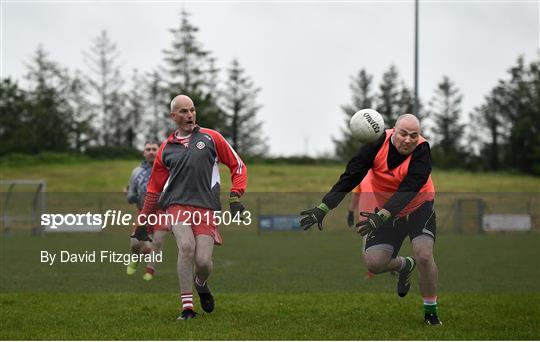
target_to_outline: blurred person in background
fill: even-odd
[[[147,141],[144,145],[143,155],[144,159],[139,166],[133,169],[126,192],[128,203],[136,205],[138,215],[143,206],[148,184],[153,166],[159,147],[159,143],[154,141]],[[149,233],[152,237],[151,241],[140,241],[133,237],[134,231],[132,231],[130,242],[131,252],[134,254],[147,254],[153,251],[158,254],[162,251],[165,235],[171,230],[170,225],[162,224],[157,224],[149,227]],[[152,280],[155,274],[156,266],[154,262],[149,262],[146,267],[142,278],[147,281]],[[138,262],[131,262],[126,269],[127,275],[132,275],[136,273]]]

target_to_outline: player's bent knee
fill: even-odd
[[[388,261],[383,259],[366,254],[364,258],[365,264],[369,272],[376,274],[384,272],[388,263]]]
[[[376,274],[384,272],[388,270],[388,265],[392,257],[393,247],[389,245],[377,245],[369,248],[365,251],[363,255],[364,261],[369,272]]]
[[[207,269],[211,267],[212,263],[212,259],[208,257],[204,257],[198,256],[195,259],[195,263],[197,268],[203,268]]]
[[[379,263],[367,263],[366,265],[368,271],[374,274],[377,274],[382,273],[386,271],[386,265],[382,265]]]

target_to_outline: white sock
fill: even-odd
[[[193,310],[193,294],[191,293],[183,293],[181,294],[182,306],[183,310],[189,309]]]
[[[403,270],[406,265],[406,259],[404,257],[400,256],[396,257],[400,259],[401,265],[399,269],[399,272],[403,271]]]

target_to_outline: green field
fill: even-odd
[[[421,300],[415,284],[407,297],[401,299],[394,292],[396,278],[387,274],[364,280],[365,269],[360,259],[360,240],[354,233],[345,230],[341,232],[313,232],[265,233],[258,235],[250,231],[224,231],[225,244],[217,249],[215,255],[215,271],[210,282],[216,294],[217,308],[215,312],[192,322],[175,322],[179,309],[175,268],[176,249],[172,237],[167,240],[163,265],[159,266],[156,279],[150,283],[144,282],[139,273],[132,277],[125,276],[122,264],[65,264],[50,266],[38,263],[39,251],[125,250],[127,241],[122,234],[83,234],[79,236],[60,234],[43,237],[16,236],[2,241],[1,328],[0,339],[333,339],[536,339],[540,336],[540,261],[538,257],[539,234],[529,234],[476,236],[447,234],[439,237],[436,254],[440,270],[440,313],[446,325],[430,329],[421,324]]]
[[[120,192],[127,184],[131,170],[140,163],[135,160],[103,161],[95,161],[65,165],[57,164],[32,165],[23,167],[6,165],[1,167],[1,179],[41,179],[47,181],[48,191],[57,192],[95,191],[102,192]],[[333,165],[248,165],[249,180],[248,191],[253,192],[326,192],[344,170],[345,166]],[[531,176],[516,175],[500,173],[476,173],[457,171],[442,171],[434,170],[433,177],[438,192],[540,192],[540,178]],[[230,183],[225,167],[221,167],[223,188],[227,189]]]
[[[173,339],[178,340],[201,339],[283,339],[314,340],[326,339],[511,340],[539,340],[540,335],[540,235],[537,231],[523,234],[453,234],[446,230],[439,236],[436,247],[436,258],[440,271],[439,291],[440,315],[445,325],[438,327],[427,327],[422,324],[422,305],[415,279],[408,297],[400,298],[395,294],[396,278],[388,274],[365,280],[365,268],[361,260],[361,242],[358,236],[343,226],[345,203],[328,218],[328,225],[324,231],[257,233],[255,228],[222,228],[225,244],[215,250],[215,269],[209,282],[216,295],[217,307],[213,314],[202,314],[195,320],[181,323],[175,320],[180,311],[175,268],[177,250],[172,237],[167,239],[163,261],[153,282],[143,282],[140,271],[133,277],[126,276],[122,264],[102,263],[44,265],[38,261],[40,251],[128,250],[127,231],[112,228],[99,234],[48,234],[42,237],[30,236],[28,231],[15,231],[11,238],[1,237],[0,339]],[[129,173],[136,162],[129,161],[95,162],[81,164],[2,168],[2,178],[46,179],[50,192],[117,192],[126,184]],[[251,192],[313,192],[316,197],[330,186],[343,169],[336,166],[249,165]],[[529,192],[528,198],[538,199],[538,178],[501,174],[472,174],[461,172],[434,172],[434,178],[439,191],[478,192],[509,192],[507,196],[493,196],[513,203],[511,192]],[[295,212],[306,204],[295,204],[293,194],[272,195]],[[409,243],[405,240],[402,253],[410,253]],[[438,224],[445,225],[446,216],[440,215]]]

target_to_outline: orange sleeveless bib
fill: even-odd
[[[389,128],[386,132],[386,138],[382,146],[375,157],[372,168],[369,171],[361,184],[362,191],[359,202],[360,211],[372,212],[377,208],[381,209],[384,205],[398,189],[401,183],[407,174],[412,155],[410,155],[398,166],[391,170],[388,169],[387,160],[390,144],[390,139],[394,130]],[[404,209],[397,214],[398,217],[402,217],[411,213],[419,207],[426,201],[434,200],[435,194],[435,189],[430,175],[427,181],[414,198]],[[426,141],[424,137],[420,135],[418,145]]]

